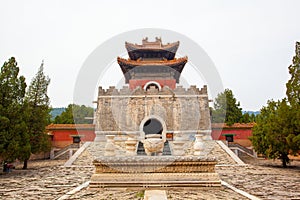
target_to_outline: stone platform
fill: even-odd
[[[222,186],[218,175],[215,171],[216,160],[212,158],[206,158],[198,156],[152,156],[120,157],[104,157],[99,157],[93,162],[96,168],[95,174],[91,177],[90,189],[113,187],[154,188],[162,187],[166,188],[185,187],[217,187]]]

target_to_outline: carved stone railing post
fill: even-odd
[[[201,133],[199,133],[195,135],[196,141],[195,139],[194,148],[194,155],[197,156],[202,155],[203,152],[205,147],[204,148],[203,136],[205,136]]]
[[[125,141],[126,149],[126,155],[133,156],[137,155],[137,139],[134,139],[136,138],[132,135],[128,135],[127,141]]]
[[[106,135],[106,139],[105,152],[104,156],[115,156],[115,152],[114,139],[115,136],[113,135]]]
[[[173,155],[176,156],[181,156],[185,154],[184,148],[183,147],[185,143],[183,140],[182,133],[178,133],[174,139],[173,144]]]

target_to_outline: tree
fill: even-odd
[[[293,129],[291,126],[291,122],[290,120],[292,112],[291,113],[291,108],[285,98],[283,100],[275,102],[276,101],[268,101],[268,105],[262,108],[260,113],[257,118],[257,124],[254,126],[252,136],[250,139],[255,150],[259,153],[264,154],[268,158],[274,159],[278,158],[282,160],[283,167],[286,167],[289,162],[289,154],[291,149],[293,148],[291,144],[288,140],[293,134]]]
[[[94,109],[90,107],[88,107],[84,105],[69,104],[65,111],[60,115],[55,118],[54,123],[61,124],[86,124],[84,123],[90,124],[94,121],[90,119],[86,119],[86,117],[93,117]]]
[[[254,122],[256,121],[256,117],[254,113],[248,114],[250,113],[247,112],[243,113],[242,117],[239,122],[243,123],[247,123]]]
[[[296,42],[296,48],[295,52],[296,54],[293,58],[293,64],[288,67],[289,71],[289,73],[291,76],[290,80],[287,82],[286,87],[287,88],[286,93],[288,100],[292,106],[299,106],[300,102],[300,42]]]
[[[295,56],[294,56],[292,61],[293,63],[288,67],[289,71],[289,73],[291,76],[290,80],[287,82],[286,87],[287,88],[286,93],[290,107],[289,124],[289,128],[292,130],[287,139],[290,149],[290,153],[294,154],[298,154],[300,149],[300,42],[296,42],[295,51]]]
[[[288,154],[297,154],[300,149],[300,101],[299,97],[300,91],[300,43],[296,42],[296,54],[293,59],[293,64],[289,66],[289,71],[291,78],[286,85],[287,89],[286,93],[288,98],[277,102],[269,101],[267,106],[262,108],[260,113],[257,118],[257,124],[254,126],[251,140],[255,150],[259,153],[266,155],[266,157],[274,159],[278,158],[282,160],[283,167],[286,167],[289,160]]]
[[[224,89],[226,90],[222,93],[218,94],[217,98],[215,100],[214,106],[214,110],[212,110],[212,121],[214,122],[221,123],[225,122],[229,125],[231,125],[237,122],[240,122],[242,118],[242,110],[243,109],[239,108],[240,104],[236,99],[233,94],[233,92],[229,89]]]
[[[24,76],[19,76],[19,68],[16,61],[14,57],[13,57],[8,60],[9,61],[4,63],[1,69],[0,78],[0,157],[5,161],[12,162],[22,154],[24,150],[27,151],[30,147],[29,138],[25,121],[24,110],[25,110],[24,103],[24,99],[26,87],[25,78]]]
[[[50,123],[50,117],[49,98],[47,94],[48,86],[50,82],[50,78],[44,75],[43,68],[43,63],[42,63],[36,75],[32,80],[30,85],[26,93],[25,99],[26,111],[26,119],[27,129],[30,140],[30,149],[29,149],[19,156],[20,160],[24,161],[23,169],[27,169],[27,162],[29,159],[31,154],[48,151],[50,147],[50,145],[48,137],[45,133],[45,129],[46,125]]]
[[[287,89],[286,94],[291,107],[292,112],[290,122],[291,120],[291,125],[293,128],[294,132],[288,139],[292,147],[293,152],[294,152],[300,149],[300,42],[296,42],[295,54],[296,54],[293,58],[293,64],[289,66],[289,73],[291,76],[290,80],[287,82],[286,87]]]

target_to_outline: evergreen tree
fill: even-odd
[[[287,89],[286,94],[289,102],[292,108],[291,111],[292,112],[290,121],[294,131],[292,135],[288,138],[288,140],[292,147],[292,151],[295,152],[300,149],[300,42],[296,42],[296,47],[295,54],[296,54],[293,58],[293,64],[289,66],[289,72],[291,76],[290,80],[287,82],[286,87]]]
[[[290,103],[292,112],[290,122],[291,120],[291,125],[293,128],[293,132],[294,133],[289,136],[288,141],[292,147],[292,149],[293,153],[294,153],[300,150],[300,42],[296,42],[296,47],[295,54],[296,54],[293,58],[293,64],[289,66],[289,72],[291,76],[291,77],[287,84],[286,85],[287,90],[286,92],[288,99],[289,103]]]
[[[250,122],[256,122],[256,116],[253,112],[250,116]]]
[[[265,155],[269,158],[278,158],[282,160],[283,167],[286,167],[289,160],[288,154],[297,154],[300,149],[300,101],[299,97],[300,91],[300,44],[298,41],[296,44],[296,54],[293,59],[293,64],[289,66],[289,71],[291,78],[286,85],[287,89],[286,93],[288,98],[277,102],[269,101],[267,106],[262,108],[260,113],[257,118],[257,125],[253,129],[253,134],[251,138],[252,143],[256,151]]]
[[[277,102],[272,101],[268,101],[268,106],[261,108],[261,113],[258,117],[257,122],[253,129],[253,134],[251,140],[255,150],[259,153],[264,154],[268,158],[274,159],[278,158],[282,160],[283,167],[286,167],[289,162],[289,158],[288,156],[292,147],[291,143],[287,140],[289,139],[293,133],[293,129],[290,120],[292,116],[291,108],[285,99]]]
[[[65,111],[60,115],[55,118],[54,123],[59,124],[90,124],[94,121],[90,119],[86,119],[86,117],[93,117],[94,111],[94,109],[90,107],[88,107],[84,105],[69,104]]]
[[[228,124],[229,125],[231,125],[242,120],[242,110],[243,109],[239,108],[240,104],[236,99],[233,94],[233,92],[229,89],[225,89],[225,91],[219,94],[215,100],[214,106],[214,110],[212,110],[212,121],[215,123],[220,123],[224,122]]]
[[[249,112],[248,114],[247,112],[243,114],[241,120],[239,121],[243,123],[247,123],[251,122],[251,118],[249,114]]]
[[[32,80],[30,85],[26,93],[25,99],[27,123],[27,128],[30,139],[30,147],[31,145],[30,151],[23,154],[18,158],[24,162],[23,169],[27,169],[27,162],[29,159],[31,154],[48,151],[50,147],[50,145],[48,137],[45,133],[45,126],[49,123],[50,119],[49,96],[48,98],[47,92],[50,81],[49,77],[45,76],[43,69],[43,63],[42,63],[36,75]]]
[[[25,151],[27,152],[30,148],[29,137],[26,124],[24,118],[25,118],[24,111],[24,100],[25,92],[26,88],[25,77],[19,75],[19,68],[16,61],[14,57],[13,57],[8,60],[9,61],[4,63],[1,69],[0,78],[0,157],[5,161],[12,162],[21,155]]]
[[[292,76],[286,85],[287,90],[286,93],[288,100],[292,106],[299,106],[300,104],[300,42],[296,42],[296,48],[295,52],[296,54],[293,58],[293,64],[289,66],[289,74]]]

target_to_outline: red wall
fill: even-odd
[[[74,125],[66,124],[52,124],[46,127],[47,130],[50,134],[52,138],[52,146],[58,148],[62,148],[73,143],[73,139],[70,135],[82,135],[81,140],[82,142],[89,141],[94,141],[95,135],[94,125],[77,125],[77,130]],[[252,130],[253,124],[237,124],[232,127],[227,126],[222,124],[212,124],[212,138],[215,140],[226,140],[224,134],[234,134],[234,142],[246,147],[251,146],[251,142],[249,138],[252,134]]]
[[[212,129],[212,138],[215,140],[226,140],[224,134],[234,134],[233,139],[234,137],[234,142],[239,143],[240,145],[248,147],[251,146],[251,142],[249,139],[249,138],[252,134],[252,129]]]
[[[52,134],[52,145],[53,147],[62,148],[73,143],[73,137],[70,135],[80,135],[82,136],[81,139],[82,142],[89,141],[94,141],[95,135],[95,134],[94,130],[78,130],[78,131],[75,129],[67,129],[65,130],[51,130]]]

